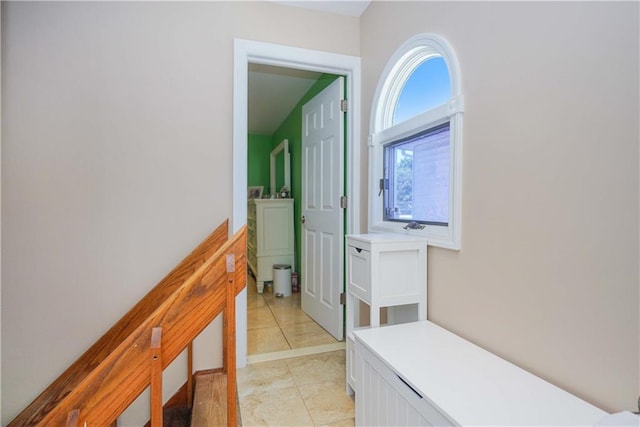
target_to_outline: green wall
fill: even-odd
[[[271,151],[272,139],[270,135],[248,134],[248,173],[247,180],[248,186],[263,186],[264,190],[263,194],[269,194],[270,176],[270,161],[269,157]]]
[[[288,139],[291,156],[291,190],[294,201],[294,216],[296,247],[296,262],[295,271],[300,272],[301,260],[301,206],[301,175],[302,153],[301,147],[302,131],[302,106],[339,77],[335,75],[324,74],[318,80],[301,99],[289,115],[274,133],[272,139],[272,147],[274,148],[284,139]],[[302,283],[303,278],[299,277],[300,283]]]

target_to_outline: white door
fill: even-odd
[[[340,77],[318,95],[303,106],[302,115],[302,237],[302,309],[319,324],[338,340],[343,340],[343,307],[340,303],[340,294],[343,288],[344,213],[340,205],[340,199],[343,194],[344,182],[344,119],[340,104],[344,91],[344,78]]]

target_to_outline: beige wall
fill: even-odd
[[[460,61],[466,98],[462,251],[429,249],[429,307],[431,319],[607,410],[632,409],[639,391],[638,262],[638,4],[562,3],[384,3],[375,1],[360,20],[266,3],[2,3],[2,419],[3,425],[109,327],[218,223],[231,215],[231,109],[233,38],[237,37],[362,56],[365,136],[373,91],[387,59],[404,40],[421,31],[442,34],[454,45]],[[203,355],[205,365],[220,357]]]
[[[635,409],[639,391],[639,211],[638,3],[410,2],[373,2],[361,19],[361,52],[363,71],[363,135],[368,133],[370,107],[377,82],[389,56],[406,40],[417,33],[438,33],[450,41],[459,57],[465,98],[462,251],[429,248],[428,305],[430,319],[608,411]]]
[[[2,2],[2,101],[3,105],[2,184],[2,424],[8,422],[52,380],[102,334],[220,222],[231,215],[231,199],[233,38],[243,38],[353,55],[359,52],[359,20],[268,3],[210,2],[186,3]],[[221,356],[208,352],[200,357],[204,366],[219,362]],[[133,414],[123,425],[140,423]]]

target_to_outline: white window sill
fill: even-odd
[[[457,251],[461,249],[460,240],[453,239],[453,234],[448,226],[431,226],[427,225],[423,230],[406,230],[403,228],[407,223],[393,222],[381,222],[369,227],[371,233],[395,233],[405,235],[413,235],[427,238],[429,246],[438,247]]]

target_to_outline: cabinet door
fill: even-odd
[[[359,390],[356,394],[356,426],[453,426],[458,425],[434,407],[423,397],[376,356],[363,347],[360,343],[356,342],[356,380]]]
[[[293,239],[293,218],[292,209],[290,204],[270,204],[265,206],[261,206],[258,216],[258,245],[257,250],[259,256],[270,256],[286,254],[293,254],[293,249],[292,245]]]
[[[367,250],[361,249],[354,246],[348,246],[347,263],[347,290],[369,304],[371,304],[371,253]]]

